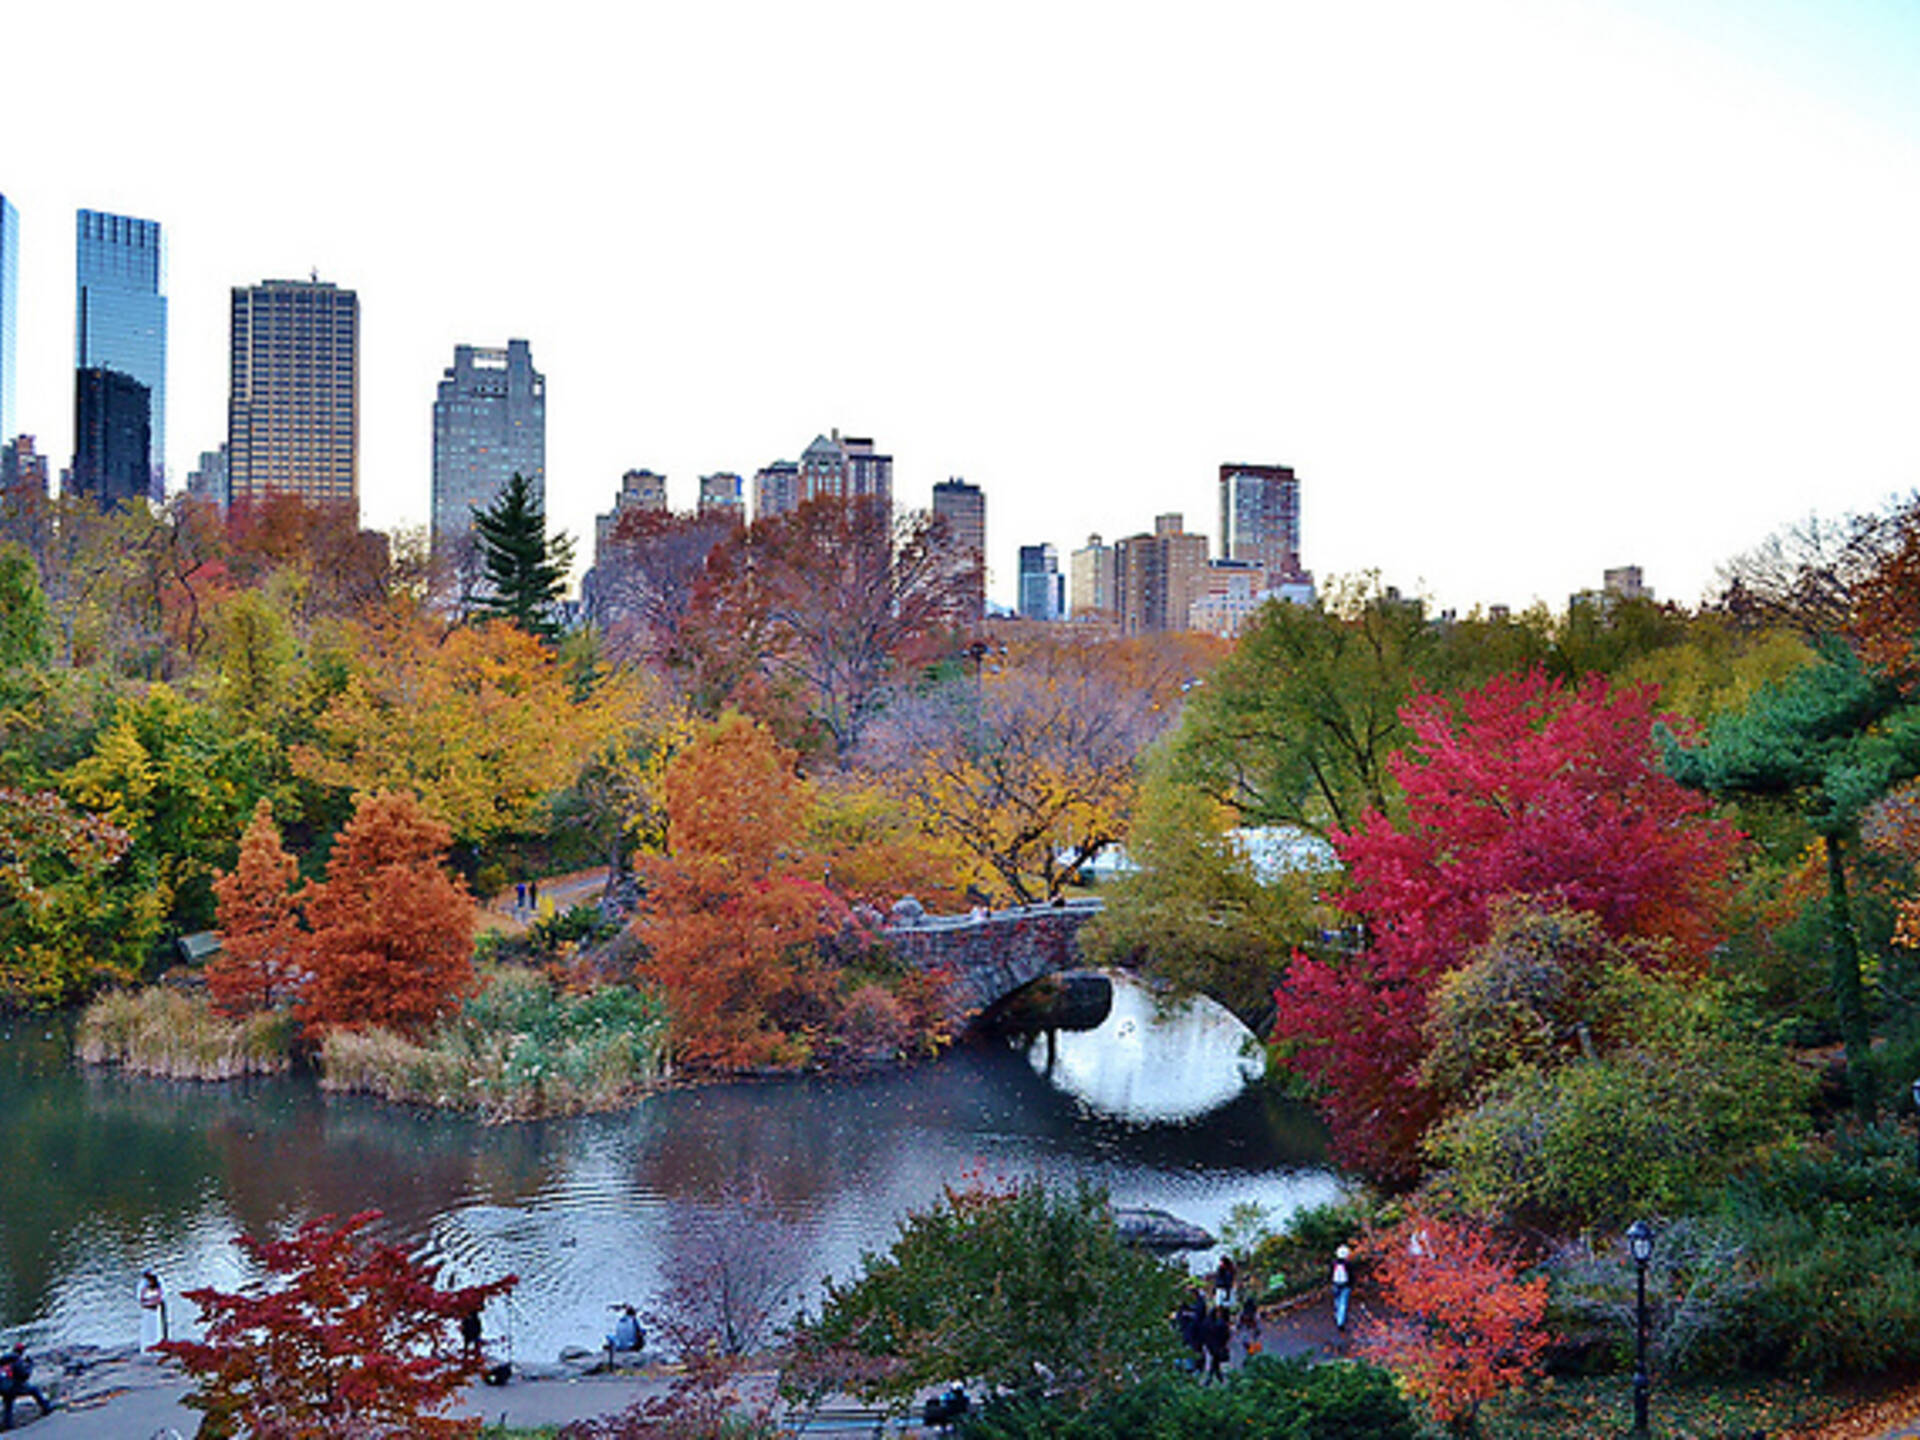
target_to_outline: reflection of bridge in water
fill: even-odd
[[[904,961],[926,971],[942,970],[949,980],[945,990],[947,1019],[958,1026],[972,1023],[1018,991],[1045,976],[1078,970],[1083,966],[1078,939],[1080,929],[1103,910],[1102,900],[1078,899],[1055,905],[1038,905],[952,916],[928,916],[915,901],[903,900],[895,904],[884,929],[889,943]]]

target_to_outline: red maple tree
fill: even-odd
[[[324,881],[305,890],[304,905],[311,933],[307,954],[309,975],[295,1010],[305,1030],[314,1037],[331,1027],[380,1026],[415,1034],[452,1010],[475,985],[471,958],[474,922],[472,899],[443,863],[452,836],[447,826],[431,818],[409,792],[384,792],[362,797],[334,846]]]
[[[268,1010],[290,997],[302,973],[306,935],[300,924],[295,892],[298,864],[284,849],[269,800],[262,798],[243,836],[235,868],[214,882],[222,950],[207,966],[205,978],[215,1011],[224,1015],[237,1016]]]
[[[238,1243],[269,1278],[237,1294],[205,1288],[185,1292],[206,1320],[204,1341],[167,1341],[158,1347],[196,1378],[196,1388],[182,1403],[203,1413],[201,1435],[273,1437],[277,1440],[338,1440],[342,1437],[403,1434],[437,1440],[480,1434],[480,1419],[454,1419],[439,1413],[482,1368],[480,1356],[463,1352],[455,1331],[459,1320],[515,1287],[517,1276],[459,1289],[440,1289],[434,1272],[395,1246],[371,1243],[362,1233],[381,1217],[367,1210],[336,1226],[331,1215],[310,1220],[285,1240],[265,1241],[243,1236]]]
[[[1361,953],[1327,960],[1296,956],[1279,991],[1275,1031],[1288,1065],[1315,1082],[1344,1159],[1376,1176],[1404,1178],[1416,1169],[1418,1137],[1435,1116],[1434,1101],[1418,1081],[1428,1000],[1436,981],[1486,939],[1493,907],[1507,896],[1526,896],[1597,916],[1608,936],[1664,940],[1675,963],[1700,961],[1716,941],[1738,832],[1711,816],[1707,800],[1666,777],[1655,750],[1656,694],[1648,687],[1611,688],[1602,676],[1568,689],[1537,672],[1500,678],[1456,698],[1423,695],[1401,712],[1414,740],[1390,763],[1405,795],[1403,819],[1371,811],[1357,830],[1334,836],[1350,882],[1341,905],[1364,921],[1366,944]]]
[[[1368,1240],[1369,1269],[1384,1313],[1361,1324],[1358,1352],[1392,1371],[1447,1427],[1465,1431],[1486,1399],[1522,1384],[1539,1370],[1551,1337],[1544,1324],[1549,1284],[1543,1275],[1524,1280],[1517,1253],[1485,1226],[1470,1221],[1445,1219],[1413,1206],[1399,1224]]]

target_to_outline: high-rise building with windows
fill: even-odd
[[[939,540],[947,559],[950,573],[956,576],[964,591],[962,621],[976,622],[983,618],[985,609],[985,496],[979,487],[956,477],[932,486],[932,514],[943,529]]]
[[[716,472],[700,477],[697,504],[697,514],[702,517],[718,516],[735,520],[743,519],[745,512],[744,482],[739,474],[732,472]]]
[[[1227,463],[1220,466],[1220,558],[1262,567],[1277,582],[1301,577],[1299,481],[1288,466]]]
[[[1056,548],[1051,543],[1018,547],[1018,612],[1023,618],[1041,621],[1056,621],[1065,615],[1065,577],[1059,572]]]
[[[19,245],[20,241],[18,212],[4,195],[0,195],[0,441],[15,436],[17,388],[17,316]]]
[[[165,486],[167,307],[163,235],[159,222],[81,209],[76,219],[76,436],[73,474],[77,487],[114,471],[116,486],[128,462],[119,449],[111,456],[84,453],[82,446],[113,432],[117,445],[131,440],[127,408],[133,392],[125,386],[81,378],[91,373],[114,372],[145,389],[148,452],[142,462],[147,476],[139,492],[155,500],[163,498]],[[82,390],[88,390],[94,411],[82,415]]]
[[[228,463],[227,445],[223,442],[216,450],[199,453],[197,467],[186,475],[186,491],[188,495],[215,504],[224,512],[229,504]]]
[[[1115,547],[1104,543],[1097,533],[1089,536],[1087,545],[1070,553],[1069,561],[1069,594],[1070,614],[1077,619],[1115,615],[1117,609],[1115,571]]]
[[[356,293],[326,282],[277,280],[232,290],[228,454],[229,491],[235,505],[279,495],[294,495],[315,504],[347,504],[358,517],[358,303]]]
[[[799,503],[828,495],[841,500],[876,499],[891,509],[893,457],[877,453],[870,438],[842,437],[836,428],[829,435],[817,437],[803,452],[799,465]]]
[[[1115,545],[1115,609],[1123,635],[1187,630],[1191,625],[1191,604],[1206,592],[1207,548],[1206,536],[1184,532],[1183,517],[1178,511],[1156,516],[1154,533],[1125,538]]]
[[[51,494],[48,458],[37,451],[35,436],[23,433],[0,447],[0,489],[11,491],[19,486],[43,498]]]
[[[532,367],[529,342],[510,339],[505,349],[456,345],[453,365],[445,371],[434,405],[431,540],[435,550],[468,534],[473,511],[489,507],[515,474],[522,476],[543,511],[545,504],[545,378]]]
[[[793,461],[777,460],[756,472],[754,480],[753,520],[757,523],[793,511],[800,502],[800,466]]]
[[[113,368],[95,367],[76,372],[74,463],[69,479],[74,493],[91,497],[102,511],[131,508],[139,500],[153,498],[150,392],[147,387],[129,375]]]

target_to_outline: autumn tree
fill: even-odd
[[[349,617],[385,603],[391,592],[391,552],[386,536],[360,528],[355,505],[335,502],[314,503],[296,495],[279,494],[235,500],[226,513],[226,562],[234,588],[242,590],[274,589],[303,628],[324,619]]]
[[[597,550],[591,610],[614,660],[670,663],[709,557],[718,545],[738,528],[738,521],[723,515],[680,515],[632,507],[618,515],[606,545]]]
[[[1146,664],[1132,646],[1046,639],[1016,645],[977,677],[954,681],[893,705],[863,754],[871,768],[886,775],[924,825],[960,845],[972,859],[979,884],[1015,903],[1034,903],[1058,896],[1103,849],[1125,836],[1136,792],[1135,764],[1149,743],[1178,716],[1178,685],[1130,671]]]
[[[545,799],[565,786],[644,709],[644,693],[623,674],[609,677],[582,700],[554,652],[514,625],[488,623],[440,633],[423,614],[401,607],[347,627],[341,663],[348,669],[343,685],[314,720],[315,739],[292,747],[294,773],[318,784],[345,790],[408,789],[462,841],[476,842],[532,827]]]
[[[216,1011],[234,1017],[271,1009],[291,998],[302,974],[305,938],[296,903],[297,862],[284,850],[269,800],[260,799],[241,841],[236,867],[216,880],[217,920],[221,935],[221,954],[206,967],[205,980]]]
[[[311,937],[305,957],[309,975],[295,1010],[310,1037],[334,1027],[382,1026],[415,1035],[451,1011],[475,985],[471,959],[474,919],[471,899],[443,863],[452,833],[407,792],[378,792],[358,800],[352,818],[336,840],[323,880],[302,892]]]
[[[1545,1325],[1549,1286],[1544,1274],[1527,1279],[1515,1249],[1482,1224],[1447,1218],[1416,1205],[1394,1226],[1369,1238],[1366,1266],[1378,1287],[1382,1315],[1363,1323],[1357,1340],[1360,1354],[1392,1371],[1453,1434],[1470,1434],[1480,1407],[1489,1399],[1521,1385],[1540,1372],[1551,1336]]]
[[[463,1352],[457,1332],[460,1318],[511,1292],[517,1276],[455,1289],[440,1287],[436,1273],[395,1245],[374,1242],[368,1235],[380,1212],[367,1210],[336,1226],[331,1215],[309,1220],[283,1240],[242,1237],[237,1242],[264,1277],[239,1293],[207,1287],[184,1292],[201,1310],[205,1339],[167,1341],[157,1347],[196,1379],[183,1404],[204,1414],[200,1435],[310,1440],[397,1435],[443,1440],[480,1435],[481,1420],[452,1418],[443,1413],[478,1375],[482,1361]]]
[[[805,830],[809,803],[806,785],[795,772],[793,755],[780,749],[765,729],[734,712],[700,734],[672,760],[664,775],[669,853],[642,857],[638,867],[647,891],[635,927],[649,950],[639,973],[667,993],[678,1054],[695,1067],[728,1070],[801,1063],[833,1018],[834,978],[819,954],[819,944],[845,922],[845,909],[820,880],[804,875],[795,851]]]
[[[1715,942],[1737,835],[1700,798],[1669,779],[1656,763],[1654,697],[1647,689],[1612,689],[1598,676],[1572,689],[1535,674],[1495,680],[1452,701],[1428,695],[1409,704],[1403,716],[1413,741],[1391,766],[1404,798],[1404,819],[1372,811],[1359,829],[1335,835],[1349,881],[1339,903],[1364,924],[1364,944],[1356,954],[1295,958],[1279,991],[1276,1030],[1285,1063],[1313,1082],[1340,1144],[1354,1162],[1377,1175],[1405,1177],[1416,1164],[1415,1141],[1434,1116],[1434,1097],[1421,1085],[1422,1029],[1434,984],[1486,939],[1496,901],[1519,894],[1595,915],[1609,936],[1665,939],[1669,964],[1697,964]]]
[[[1171,777],[1163,764],[1150,767],[1129,833],[1126,851],[1135,868],[1104,888],[1106,906],[1081,936],[1082,953],[1209,995],[1262,1029],[1290,953],[1332,919],[1317,897],[1332,863],[1331,852],[1302,838],[1281,873],[1263,873],[1250,838],[1236,831],[1234,813],[1208,795]]]
[[[942,553],[931,517],[910,513],[895,520],[883,502],[822,497],[736,532],[713,551],[687,608],[678,649],[694,694],[712,711],[730,703],[775,722],[803,719],[817,735],[795,734],[794,741],[816,741],[836,759],[849,755],[884,704],[890,684],[905,666],[940,652],[959,608],[955,597],[966,581]]]
[[[126,831],[105,818],[71,806],[54,793],[0,787],[0,1007],[59,1005],[81,997],[104,980],[129,980],[137,974],[158,926],[159,908],[149,892],[115,883],[115,873],[132,843]]]
[[[527,480],[516,472],[490,506],[473,511],[473,530],[487,583],[475,602],[481,614],[506,620],[525,633],[546,640],[557,638],[560,626],[555,613],[573,557],[573,540],[564,533],[548,536],[544,506]]]
[[[1865,661],[1895,679],[1910,694],[1920,683],[1920,494],[1902,504],[1885,522],[1887,542],[1873,567],[1856,588],[1854,609],[1849,618],[1849,631]]]

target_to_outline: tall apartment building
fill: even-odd
[[[18,274],[20,236],[18,212],[4,195],[0,195],[0,442],[16,436],[17,410],[17,330]]]
[[[1018,547],[1017,610],[1022,618],[1041,621],[1054,621],[1065,617],[1065,577],[1059,572],[1056,548],[1051,543]]]
[[[696,513],[701,517],[720,517],[736,520],[744,520],[745,512],[744,482],[739,474],[731,472],[717,472],[700,477]]]
[[[1302,573],[1300,558],[1300,486],[1293,470],[1286,466],[1228,463],[1220,465],[1220,559],[1260,566],[1273,578],[1273,583],[1297,579]]]
[[[945,527],[941,542],[948,558],[949,572],[957,577],[965,592],[962,621],[975,623],[985,616],[985,498],[981,488],[955,476],[932,487],[932,514]]]
[[[801,497],[801,467],[795,462],[780,460],[761,468],[754,477],[753,519],[756,523],[788,513],[797,508]]]
[[[358,361],[359,307],[356,293],[327,282],[274,280],[232,290],[228,424],[229,487],[232,503],[242,504],[276,495],[295,495],[313,504],[348,504],[358,517]]]
[[[433,408],[433,459],[431,503],[431,544],[436,551],[470,533],[472,512],[489,507],[515,474],[522,476],[543,511],[545,504],[545,378],[532,367],[529,342],[510,338],[505,349],[456,344],[453,365],[444,372]]]
[[[51,493],[48,457],[38,452],[34,435],[23,434],[0,446],[0,489],[10,490],[20,486],[44,497]]]
[[[1190,628],[1192,603],[1204,593],[1207,564],[1206,536],[1184,532],[1182,514],[1173,511],[1156,517],[1154,533],[1125,538],[1115,545],[1115,607],[1123,635],[1183,630]]]
[[[153,497],[150,391],[144,384],[115,368],[91,367],[76,371],[74,461],[70,477],[74,493],[91,497],[101,510],[130,509],[136,502]]]
[[[1089,536],[1087,545],[1070,553],[1069,561],[1069,613],[1076,618],[1091,618],[1101,615],[1113,615],[1116,609],[1115,547],[1103,543],[1098,533]]]
[[[799,464],[799,504],[825,495],[842,500],[877,499],[891,509],[893,457],[877,453],[870,438],[842,437],[836,428],[825,436],[818,436],[802,454]]]
[[[75,487],[109,502],[107,495],[92,488],[112,469],[118,475],[128,463],[122,450],[111,456],[88,452],[82,447],[113,432],[119,445],[130,441],[132,391],[126,384],[81,379],[90,373],[112,372],[145,389],[147,445],[140,494],[157,501],[165,496],[166,375],[168,313],[163,235],[159,222],[82,209],[76,216],[75,445],[73,476]],[[94,410],[82,415],[83,390]],[[110,411],[101,408],[110,392],[114,402]]]

